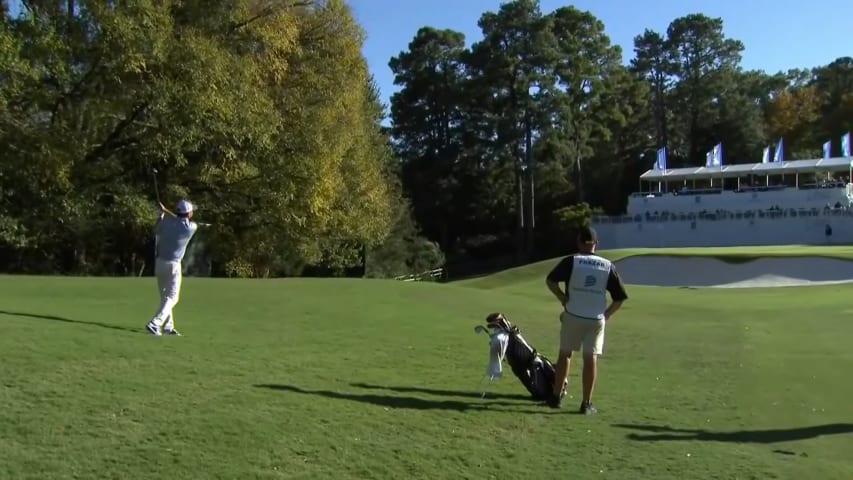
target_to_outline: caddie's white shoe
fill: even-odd
[[[156,326],[149,322],[146,326],[146,328],[149,332],[150,333],[156,336],[160,336],[163,334],[159,331],[161,330]]]

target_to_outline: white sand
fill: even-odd
[[[730,263],[712,257],[643,255],[630,257],[616,261],[615,265],[626,284],[674,287],[700,287],[733,288],[799,286],[844,283],[853,282],[853,261],[823,257],[764,257],[744,262]]]

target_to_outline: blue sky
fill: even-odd
[[[633,58],[633,38],[648,28],[664,33],[672,19],[691,13],[703,13],[709,16],[722,18],[725,36],[739,40],[746,44],[741,66],[748,69],[760,69],[770,72],[785,71],[791,68],[808,68],[826,64],[841,56],[853,56],[853,37],[850,26],[853,18],[853,1],[844,0],[578,0],[573,2],[554,0],[541,0],[541,9],[547,13],[567,4],[589,11],[604,23],[606,31],[612,42],[622,47],[624,63]],[[362,50],[380,87],[383,100],[387,106],[391,94],[397,90],[388,63],[390,58],[405,50],[418,29],[423,26],[454,29],[465,34],[468,45],[482,37],[477,22],[483,11],[496,11],[503,2],[499,0],[347,0],[368,37]]]

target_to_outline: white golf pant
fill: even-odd
[[[174,329],[174,319],[172,311],[179,300],[182,276],[181,262],[177,261],[165,261],[157,259],[155,266],[155,273],[160,294],[160,306],[150,322],[157,327],[162,327],[166,330],[170,330]]]

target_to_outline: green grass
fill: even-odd
[[[184,337],[150,337],[141,331],[157,300],[153,279],[0,277],[0,405],[0,479],[389,479],[393,478],[442,479],[538,478],[676,479],[853,478],[853,388],[849,372],[853,370],[851,286],[746,290],[688,290],[630,287],[631,299],[608,326],[606,350],[596,394],[598,417],[573,415],[579,391],[579,364],[573,365],[566,410],[552,411],[526,399],[524,389],[510,372],[493,387],[496,397],[481,400],[474,391],[487,362],[486,337],[472,331],[490,311],[502,311],[519,325],[528,341],[552,358],[557,342],[557,310],[541,281],[470,285],[310,279],[260,281],[187,278],[176,316]]]

